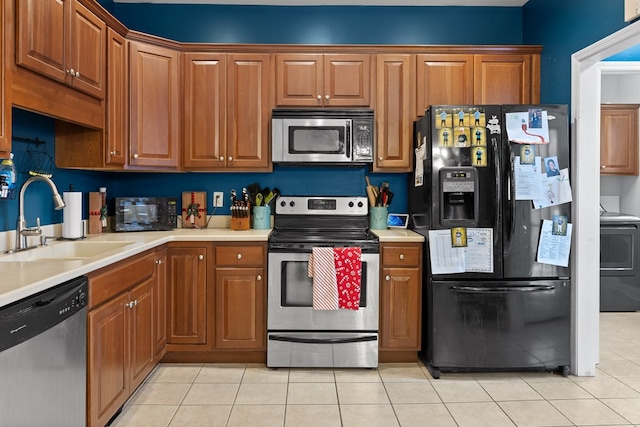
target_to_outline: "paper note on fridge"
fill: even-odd
[[[572,193],[570,184],[568,168],[560,169],[560,175],[548,177],[544,174],[540,175],[541,184],[540,189],[541,193],[532,199],[533,207],[537,209],[548,207],[570,202],[572,201]]]
[[[559,266],[568,267],[570,252],[572,229],[572,224],[567,222],[568,218],[562,215],[554,215],[553,220],[543,220],[542,228],[538,246],[537,262]]]
[[[540,109],[532,108],[525,112],[507,113],[505,119],[508,137],[509,141],[521,144],[549,144],[549,129],[547,112]]]
[[[494,260],[493,249],[493,229],[489,228],[467,228],[467,247],[453,247],[451,241],[451,232],[449,229],[441,230],[429,230],[429,243],[431,267],[432,274],[447,274],[471,272],[476,272],[493,273]]]
[[[521,156],[515,156],[514,163],[515,199],[518,200],[531,200],[539,197],[541,189],[541,157],[537,155],[532,163],[521,163]]]

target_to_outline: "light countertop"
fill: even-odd
[[[105,252],[98,256],[83,259],[47,261],[2,261],[2,257],[10,257],[10,255],[0,255],[0,307],[4,306],[80,276],[169,242],[204,242],[208,241],[225,242],[266,242],[271,230],[258,230],[236,231],[225,228],[216,229],[210,228],[204,230],[186,229],[177,229],[169,231],[122,233],[108,233],[91,235],[83,241],[132,242],[130,244]],[[373,230],[379,237],[381,242],[424,242],[423,236],[404,229],[391,229],[389,230]],[[50,245],[64,243],[57,241]],[[41,248],[29,249],[35,251]]]

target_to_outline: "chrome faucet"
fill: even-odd
[[[57,188],[51,179],[47,177],[39,175],[37,175],[28,179],[23,185],[19,194],[19,215],[17,220],[16,235],[16,240],[15,251],[27,249],[27,236],[42,236],[42,230],[40,227],[40,218],[37,218],[37,222],[36,227],[27,228],[24,213],[24,194],[28,186],[35,181],[42,181],[48,184],[53,194],[54,210],[59,210],[65,207],[65,203],[59,193]]]

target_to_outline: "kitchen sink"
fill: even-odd
[[[33,261],[54,261],[77,260],[82,260],[100,256],[108,252],[119,249],[134,243],[130,241],[68,241],[66,242],[55,242],[47,246],[43,246],[0,256],[0,262]]]

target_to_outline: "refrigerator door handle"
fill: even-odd
[[[503,249],[504,253],[509,253],[513,238],[513,232],[515,228],[516,206],[515,187],[513,184],[515,181],[515,164],[514,166],[515,158],[509,142],[507,143],[509,158],[509,171],[507,175],[507,194],[506,201],[508,216],[508,229],[505,230],[505,238],[503,243],[504,245]]]
[[[454,286],[450,287],[450,290],[461,293],[488,293],[523,292],[528,292],[551,291],[555,290],[555,286],[549,285],[536,285],[532,286],[530,285],[528,286],[514,286],[492,287],[463,286]]]

